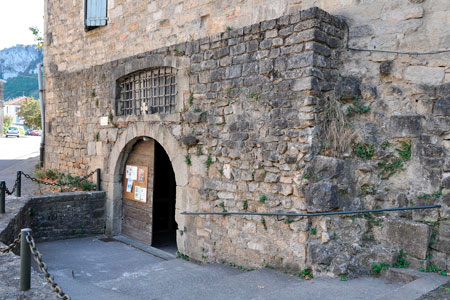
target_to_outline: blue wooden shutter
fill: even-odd
[[[86,0],[86,4],[85,9],[86,9],[85,16],[85,26],[90,27],[92,27],[105,26],[107,21],[107,0]]]

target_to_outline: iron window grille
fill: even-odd
[[[118,115],[133,115],[156,114],[156,113],[163,114],[174,113],[176,106],[176,96],[177,92],[176,85],[176,69],[168,67],[159,68],[136,72],[125,77],[119,80],[119,96],[117,108]]]

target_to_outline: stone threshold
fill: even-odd
[[[144,243],[130,238],[122,235],[111,237],[115,240],[123,243],[130,246],[157,257],[166,260],[171,260],[176,258],[176,256],[167,252],[148,245]]]

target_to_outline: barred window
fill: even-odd
[[[177,92],[176,85],[176,69],[168,67],[153,69],[143,71],[139,71],[126,76],[119,80],[119,87],[117,111],[117,115],[130,115],[153,114],[157,113],[162,114],[174,113],[176,106],[176,96]]]

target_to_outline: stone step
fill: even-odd
[[[422,295],[430,291],[435,289],[449,281],[449,277],[440,275],[433,273],[420,273],[421,277],[406,284],[395,290],[380,297],[376,298],[376,300],[413,300],[418,298]]]
[[[423,277],[422,273],[416,270],[412,269],[394,268],[389,268],[391,269],[381,271],[381,275],[382,277],[392,282],[401,283],[407,284],[408,283]]]

